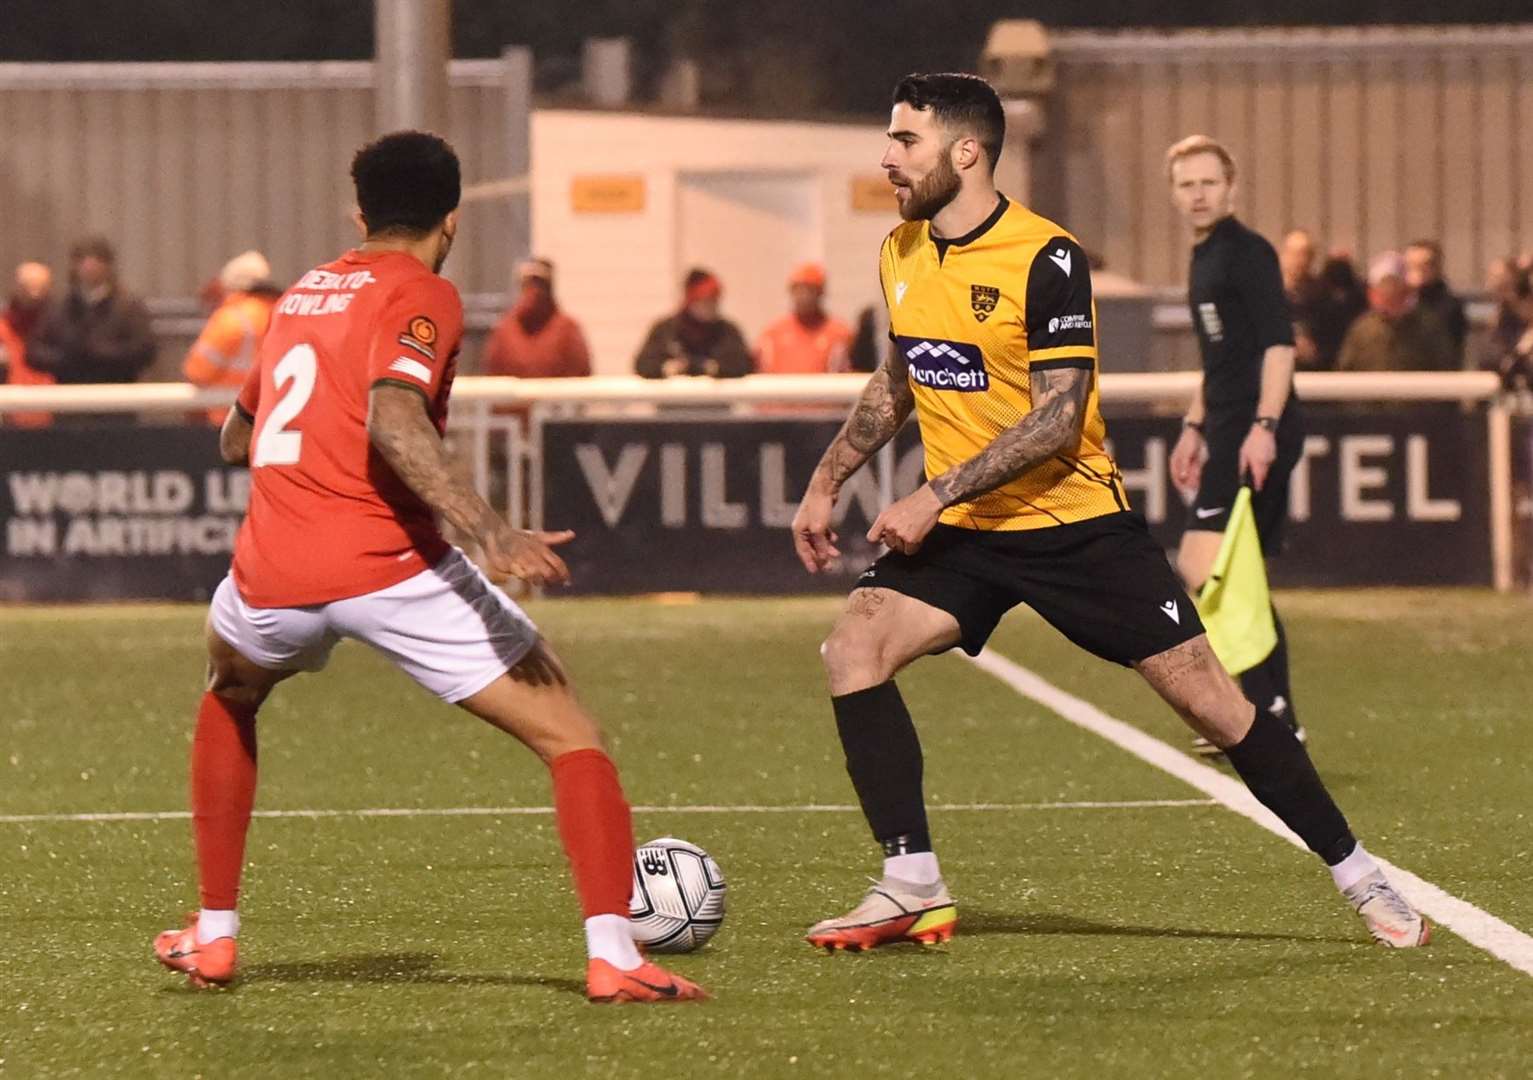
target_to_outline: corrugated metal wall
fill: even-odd
[[[1524,27],[1144,33],[1067,32],[1052,35],[1059,77],[1035,163],[1033,203],[1069,226],[1115,270],[1164,289],[1183,284],[1187,239],[1170,209],[1161,162],[1166,145],[1196,129],[1227,140],[1241,161],[1241,214],[1271,238],[1298,225],[1363,256],[1425,234],[1443,239],[1452,282],[1475,291],[1491,256],[1533,248],[1533,26]],[[125,282],[149,297],[189,297],[231,255],[252,245],[264,249],[286,280],[352,242],[347,164],[352,150],[373,132],[370,63],[0,65],[0,275],[23,258],[40,258],[62,269],[69,242],[90,231],[105,232],[118,244]],[[471,183],[527,173],[530,56],[510,49],[503,60],[453,62],[450,131]],[[501,294],[528,239],[526,196],[469,203],[449,274],[467,294]],[[1165,328],[1152,367],[1183,366],[1190,355],[1177,330]],[[174,378],[174,355],[158,373]]]
[[[1422,237],[1438,237],[1445,247],[1449,279],[1462,288],[1478,289],[1490,258],[1533,248],[1533,26],[1508,27],[1122,33],[1072,32],[1051,35],[1059,81],[1049,106],[1049,129],[1036,151],[1034,202],[1104,254],[1111,268],[1158,287],[1184,284],[1188,241],[1169,204],[1162,157],[1169,144],[1191,132],[1210,134],[1230,145],[1240,165],[1240,214],[1271,239],[1292,227],[1310,228],[1325,247],[1345,247],[1361,257]]]
[[[190,296],[234,253],[256,246],[267,253],[279,278],[286,281],[355,241],[348,215],[353,202],[347,170],[353,150],[375,133],[369,63],[245,64],[0,65],[0,269],[32,257],[63,268],[69,243],[87,232],[102,232],[117,244],[124,281],[146,297]],[[526,169],[526,56],[496,61],[456,61],[451,65],[450,137],[462,158],[466,183],[502,179]],[[500,199],[468,204],[449,272],[465,292],[502,291],[526,242],[526,203]]]

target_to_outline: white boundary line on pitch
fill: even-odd
[[[253,817],[278,819],[545,816],[554,814],[553,806],[510,806],[506,807],[315,809],[255,811]],[[939,804],[928,808],[935,812],[987,812],[1204,807],[1218,805],[1214,799],[1087,801],[1040,803],[995,803]],[[633,813],[738,814],[850,813],[860,811],[859,806],[848,804],[752,805],[704,805],[644,805],[632,807]],[[18,824],[72,822],[100,823],[187,820],[193,815],[187,811],[123,812],[0,815],[0,824]]]
[[[987,649],[970,661],[1020,694],[1205,793],[1220,804],[1305,851],[1304,843],[1246,789],[1243,783],[1197,761],[1160,740],[1110,716],[1091,703],[1066,692],[1005,657]],[[1527,975],[1533,975],[1533,937],[1483,910],[1444,891],[1437,886],[1372,853],[1400,893],[1419,910],[1466,941]]]

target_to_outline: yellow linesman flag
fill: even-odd
[[[1236,498],[1214,566],[1197,599],[1197,606],[1211,645],[1222,664],[1235,676],[1264,661],[1278,643],[1262,551],[1251,503],[1251,488],[1242,487]]]

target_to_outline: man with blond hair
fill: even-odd
[[[1167,151],[1166,163],[1173,204],[1194,233],[1187,294],[1202,357],[1203,379],[1184,417],[1182,432],[1170,459],[1173,480],[1182,491],[1194,493],[1176,563],[1189,591],[1196,593],[1208,578],[1239,490],[1247,483],[1252,489],[1252,505],[1265,557],[1280,551],[1287,509],[1289,477],[1303,450],[1302,420],[1292,386],[1295,356],[1293,327],[1278,257],[1271,243],[1235,218],[1236,166],[1229,149],[1207,136],[1191,135]],[[1284,626],[1273,612],[1278,642],[1265,661],[1238,675],[1242,690],[1258,709],[1280,719],[1303,741],[1305,734],[1294,713]],[[1218,755],[1218,748],[1200,739],[1194,745],[1201,754]]]

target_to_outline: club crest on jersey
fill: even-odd
[[[406,331],[398,337],[398,342],[434,361],[437,357],[433,347],[437,339],[438,333],[434,322],[427,316],[416,316],[409,321]]]
[[[1000,288],[977,284],[971,284],[971,305],[975,318],[982,323],[996,310],[1000,297]]]
[[[408,333],[424,344],[433,345],[437,338],[437,329],[433,321],[424,315],[412,318],[408,326]]]
[[[967,392],[983,392],[990,388],[982,350],[977,346],[969,343],[908,336],[897,336],[896,344],[907,363],[911,380],[920,385],[936,390]]]

